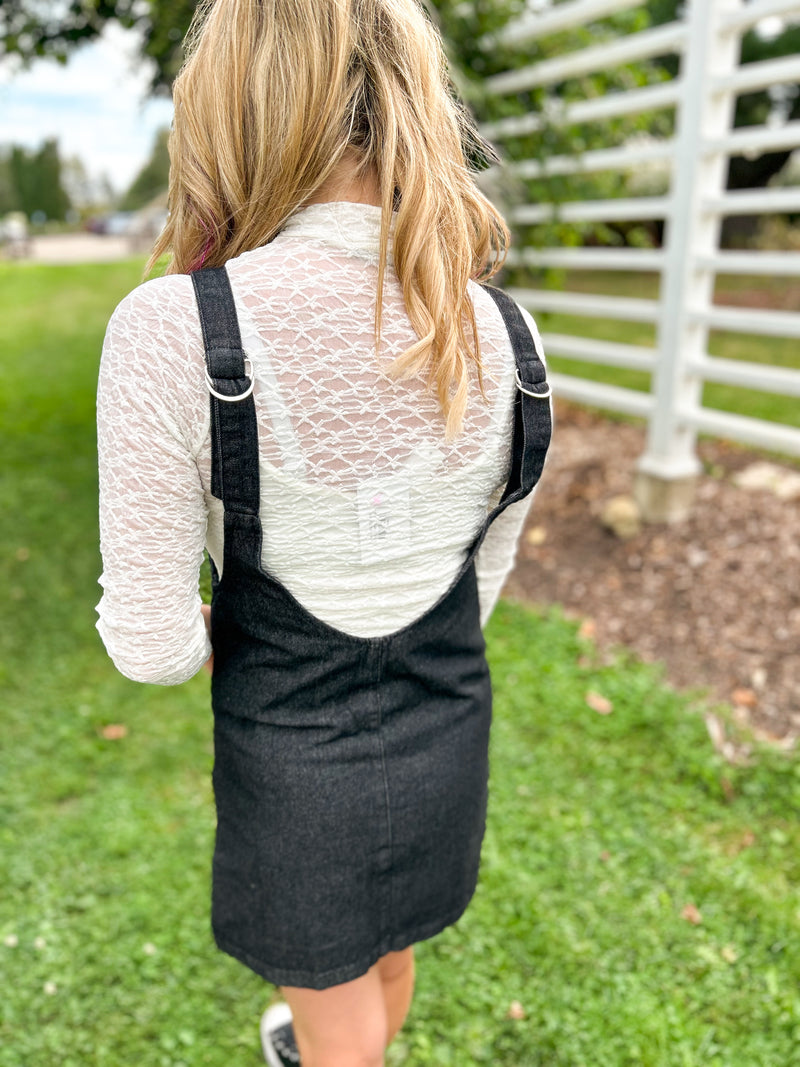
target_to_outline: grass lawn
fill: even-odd
[[[389,1067],[432,1065],[518,1067],[784,1067],[800,1064],[800,760],[763,751],[751,766],[729,767],[713,752],[697,709],[662,683],[657,672],[621,654],[613,664],[603,663],[557,610],[545,615],[501,604],[488,632],[496,689],[490,816],[479,891],[464,920],[418,951],[418,994],[406,1029],[389,1055]],[[0,898],[0,1067],[254,1067],[261,1062],[256,1021],[273,991],[244,968],[215,950],[209,933],[208,888],[214,819],[209,777],[212,757],[207,677],[171,690],[137,685],[115,674],[94,631],[93,605],[99,599],[93,406],[97,361],[105,322],[116,301],[139,280],[140,262],[65,268],[0,265],[0,351],[4,464],[0,472],[0,562],[9,618],[0,630],[0,845],[4,888]],[[611,714],[597,714],[584,701],[591,689],[612,701]]]

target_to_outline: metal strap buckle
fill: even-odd
[[[208,388],[211,394],[220,401],[229,402],[238,402],[250,396],[254,388],[254,380],[251,359],[244,357],[245,377],[249,379],[249,384],[246,390],[239,394],[229,395],[222,394],[214,388],[214,379],[211,378],[206,367],[205,376]]]
[[[539,399],[548,399],[552,394],[552,390],[551,385],[547,382],[543,383],[546,385],[546,391],[542,392],[534,392],[525,387],[520,377],[518,369],[515,368],[515,377],[517,386],[520,391],[526,395]]]

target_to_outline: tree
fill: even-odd
[[[20,210],[30,216],[39,211],[49,219],[63,220],[71,205],[62,183],[61,165],[57,140],[46,140],[38,150],[32,151],[15,144],[0,163],[0,205],[5,211]]]
[[[10,164],[10,152],[4,150],[0,155],[0,218],[12,211],[18,210],[19,206],[17,193]]]
[[[60,154],[57,139],[47,139],[33,157],[34,191],[35,199],[32,211],[42,212],[49,219],[64,220],[71,205],[62,183]]]
[[[169,129],[165,128],[158,131],[150,158],[135,178],[121,200],[119,205],[122,210],[136,210],[146,205],[167,188],[168,184],[170,162],[168,150]]]
[[[793,151],[788,149],[751,157],[735,156],[730,159],[727,183],[728,189],[740,189],[764,186],[786,165]],[[742,64],[800,54],[800,25],[786,23],[780,32],[772,36],[765,36],[752,29],[742,37],[741,58]],[[765,123],[775,108],[775,102],[768,90],[739,95],[736,102],[734,126],[738,128]],[[672,21],[681,14],[685,0],[648,0],[648,8],[652,25],[658,25]],[[800,120],[800,85],[787,85],[783,109],[786,120]],[[677,74],[678,62],[676,56],[658,60],[672,78]]]
[[[154,71],[151,83],[151,92],[167,94],[180,65],[182,53],[181,45],[196,5],[196,0],[68,0],[63,4],[42,3],[37,0],[0,0],[0,56],[18,56],[24,63],[39,57],[51,57],[63,63],[77,47],[97,38],[109,22],[116,22],[126,28],[135,28],[142,36],[142,56],[153,61]]]
[[[97,178],[89,174],[82,159],[76,155],[62,160],[61,174],[63,186],[73,207],[83,214],[107,207],[116,200],[115,192],[107,187],[108,178]]]

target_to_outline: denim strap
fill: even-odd
[[[536,348],[536,344],[517,304],[504,291],[485,284],[484,289],[494,300],[503,317],[515,357],[518,385],[514,403],[514,423],[511,472],[500,502],[488,518],[487,525],[511,503],[521,499],[530,493],[540,479],[552,432],[552,423],[550,409],[550,391],[546,378],[545,366]]]
[[[258,515],[260,499],[259,476],[258,435],[251,379],[247,376],[236,310],[226,268],[220,267],[193,272],[191,276],[195,292],[204,342],[208,384],[210,389],[212,456],[212,494],[222,500],[226,511]],[[223,402],[213,392],[226,396],[241,398]]]

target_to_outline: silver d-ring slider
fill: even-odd
[[[214,381],[210,376],[206,368],[205,375],[208,388],[211,394],[220,401],[229,402],[237,402],[246,398],[252,394],[254,387],[254,380],[251,360],[245,356],[244,361],[245,377],[249,378],[249,384],[247,388],[244,392],[233,395],[226,395],[219,392],[214,388]]]
[[[530,389],[526,388],[519,375],[519,371],[515,368],[515,377],[517,386],[520,391],[526,395],[539,399],[548,399],[552,394],[552,389],[549,383],[545,382],[546,388],[545,392],[534,392]]]

